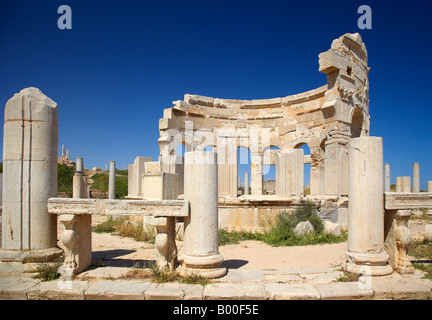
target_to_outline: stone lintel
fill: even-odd
[[[419,193],[403,193],[389,192],[385,192],[384,195],[385,210],[403,210],[427,208],[432,209],[432,193],[421,192]]]
[[[49,198],[47,206],[49,214],[98,214],[96,215],[131,216],[136,215],[162,217],[187,217],[189,214],[189,202],[184,200],[162,200],[158,201],[148,200],[120,200],[98,199],[55,198]]]

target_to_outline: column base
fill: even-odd
[[[343,267],[344,270],[350,272],[363,275],[372,276],[384,276],[392,274],[393,268],[387,263],[388,259],[388,255],[385,253],[367,253],[347,252],[346,255],[347,260]]]
[[[30,250],[14,250],[0,249],[0,271],[5,272],[18,272],[22,273],[29,272],[36,272],[38,267],[42,263],[50,263],[54,265],[58,264],[55,260],[59,259],[63,253],[62,249],[58,247],[51,248]]]
[[[226,275],[227,271],[225,267],[221,267],[221,263],[222,263],[224,259],[222,255],[217,254],[210,256],[196,256],[182,255],[179,259],[181,266],[177,270],[180,274],[184,276],[193,275],[197,275],[201,276],[205,278],[219,278]]]

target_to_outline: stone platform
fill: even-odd
[[[356,282],[337,282],[342,273],[336,269],[329,269],[273,270],[245,270],[229,269],[227,275],[206,285],[194,284],[166,283],[161,284],[153,283],[147,279],[110,279],[109,276],[103,277],[90,277],[68,281],[59,280],[46,282],[33,278],[31,274],[18,274],[4,273],[0,274],[0,299],[5,300],[386,300],[390,299],[401,300],[430,300],[432,296],[432,280],[421,279],[422,273],[418,270],[412,275],[401,275],[394,273],[390,276],[380,277],[362,277]]]

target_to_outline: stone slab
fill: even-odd
[[[170,283],[158,284],[154,283],[149,286],[145,292],[145,300],[202,300],[203,290],[203,286],[198,284],[189,284]]]
[[[401,276],[399,277],[387,277],[373,278],[368,281],[363,279],[367,283],[369,283],[371,287],[374,292],[374,299],[379,300],[385,300],[389,299],[394,300],[426,300],[430,298],[431,292],[431,287],[430,287],[418,280],[406,277]]]
[[[260,284],[245,283],[241,284],[237,283],[236,284],[230,283],[220,283],[216,284],[209,284],[204,287],[203,296],[203,300],[266,300],[268,297],[264,285]]]
[[[85,293],[85,298],[88,300],[144,300],[144,294],[147,289],[151,283],[147,282],[139,281],[107,280],[98,283],[90,287]]]
[[[273,283],[264,285],[270,300],[320,300],[320,294],[311,284],[307,283],[288,284],[280,283]]]
[[[264,278],[263,273],[261,270],[247,270],[229,269],[226,277],[226,281],[231,282],[256,282],[263,281]]]
[[[182,200],[162,200],[158,201],[154,200],[128,200],[98,199],[55,198],[49,198],[47,206],[49,214],[90,214],[95,215],[132,216],[136,215],[151,216],[187,217],[189,214],[189,205],[188,201]]]
[[[27,300],[27,291],[31,288],[39,284],[42,280],[33,279],[29,277],[4,277],[0,277],[0,300]]]
[[[360,282],[333,282],[335,283],[321,284],[316,284],[315,287],[319,292],[322,300],[369,300],[373,298],[373,291],[368,287],[364,284]]]
[[[27,291],[27,299],[30,300],[84,300],[85,298],[84,292],[88,289],[89,285],[88,281],[73,281],[60,280],[54,281],[42,282],[31,288]]]

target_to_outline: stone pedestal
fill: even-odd
[[[57,247],[57,232],[56,217],[49,214],[47,210],[47,202],[48,198],[57,196],[57,165],[58,123],[57,104],[47,97],[38,88],[27,88],[16,94],[7,102],[5,110],[3,158],[3,179],[2,248],[0,252],[0,258],[2,262],[2,271],[32,271],[34,267],[33,263],[49,262],[59,258],[63,251]]]
[[[183,251],[179,259],[182,265],[179,271],[184,274],[193,273],[209,278],[216,278],[226,275],[226,268],[220,267],[224,257],[219,253],[218,238],[218,177],[216,155],[214,152],[195,151],[185,153],[185,188],[184,199],[190,201],[190,215],[184,220],[184,240]]]
[[[388,256],[384,249],[384,209],[383,186],[383,149],[382,138],[378,137],[360,137],[351,139],[349,145],[349,204],[348,251],[346,254],[347,261],[345,267],[346,271],[362,274],[376,276],[388,275],[392,273],[392,267],[387,264]]]

